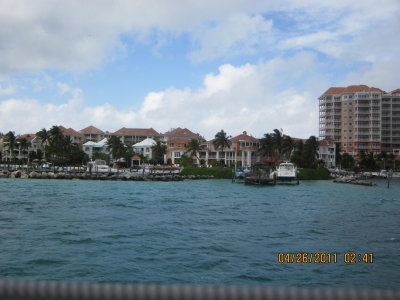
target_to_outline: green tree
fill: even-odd
[[[292,138],[290,136],[284,135],[283,138],[282,152],[283,158],[287,159],[285,160],[290,160],[291,156],[293,153],[294,146],[294,142]]]
[[[193,165],[193,161],[191,157],[190,157],[186,154],[182,154],[180,158],[176,159],[175,161],[180,164],[180,165],[184,167],[188,166]]]
[[[46,159],[46,154],[45,147],[49,137],[49,135],[48,131],[44,128],[42,129],[36,133],[36,136],[40,139],[41,143],[41,145],[43,148],[43,158]]]
[[[199,164],[199,160],[198,153],[202,149],[200,143],[198,139],[191,139],[187,145],[187,153],[189,153],[189,156],[190,158],[195,157],[197,161],[197,164]]]
[[[23,156],[25,159],[30,145],[30,143],[26,138],[17,138],[16,140],[16,144],[18,144],[19,156],[21,155],[21,151]]]
[[[119,137],[113,135],[108,138],[107,141],[106,145],[111,154],[112,158],[115,160],[119,158],[123,157],[123,156],[125,152],[125,147],[126,147],[122,142]]]
[[[336,166],[340,165],[341,163],[342,158],[341,151],[340,143],[335,143],[335,162]]]
[[[360,151],[359,156],[359,164],[361,168],[365,171],[373,171],[377,169],[378,168],[373,152],[365,153],[364,151]]]
[[[302,155],[302,163],[303,167],[308,168],[316,168],[318,165],[318,152],[319,144],[318,140],[315,136],[311,136],[306,140],[304,144]]]
[[[152,148],[153,159],[156,164],[163,164],[164,162],[164,154],[166,154],[166,146],[163,142],[159,141],[156,141],[156,144],[153,145]]]
[[[10,154],[10,161],[14,156],[14,150],[16,139],[14,132],[9,131],[4,137],[4,143],[8,144],[7,145],[7,149],[9,150]]]
[[[389,165],[390,164],[389,159],[389,154],[388,156],[387,152],[381,152],[375,157],[376,163],[376,164],[380,166],[381,169],[386,169]]]
[[[303,140],[299,140],[294,143],[293,153],[291,159],[291,161],[299,167],[303,167],[303,153],[304,145]]]
[[[108,154],[100,152],[95,152],[94,154],[93,152],[92,159],[94,160],[99,159],[103,160],[107,162],[109,162],[110,158]]]
[[[63,162],[64,158],[64,153],[68,151],[70,149],[71,143],[69,137],[64,137],[64,136],[61,131],[61,129],[57,126],[52,126],[52,128],[48,131],[48,135],[47,139],[48,143],[45,147],[45,150],[49,155],[51,159],[54,163],[59,163]]]
[[[346,170],[351,170],[353,169],[355,165],[355,161],[353,157],[348,153],[346,152],[342,154],[341,159],[341,167]]]
[[[258,153],[263,156],[268,158],[269,159],[273,159],[274,155],[274,142],[271,134],[266,133],[268,134],[264,134],[264,137],[260,139],[260,147]]]
[[[278,161],[282,159],[289,160],[292,153],[294,147],[294,143],[291,137],[283,134],[283,130],[274,129],[272,133],[263,134],[265,135],[260,141],[260,148],[259,152],[260,154],[276,161]]]
[[[222,131],[216,133],[215,138],[213,142],[215,149],[221,149],[222,151],[226,148],[230,148],[231,144],[232,144],[230,140],[231,136],[227,136],[227,134],[224,130],[220,130]]]

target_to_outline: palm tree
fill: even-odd
[[[23,155],[25,158],[26,151],[29,148],[30,144],[26,138],[20,138],[16,139],[16,142],[19,146],[19,158],[21,154],[21,150]]]
[[[164,161],[164,155],[166,152],[166,146],[163,142],[159,141],[156,141],[156,145],[155,143],[152,147],[152,151],[153,159],[156,163],[162,164]]]
[[[319,144],[318,139],[314,136],[310,136],[305,142],[303,147],[302,160],[304,167],[309,168],[315,168],[317,167],[318,155],[318,150]]]
[[[113,135],[113,136],[108,137],[106,145],[110,152],[113,159],[117,159],[123,156],[125,148],[125,146],[121,141],[119,137]]]
[[[292,153],[294,147],[294,143],[291,137],[283,134],[283,130],[274,129],[272,133],[264,134],[264,138],[260,139],[260,148],[259,152],[260,154],[276,161],[278,161],[283,157],[289,158]]]
[[[294,143],[293,139],[289,136],[285,135],[283,137],[282,150],[282,154],[285,156],[286,160],[289,160],[292,154],[294,147]]]
[[[227,134],[224,130],[220,130],[222,131],[216,133],[215,138],[213,142],[215,149],[217,149],[221,148],[222,152],[225,148],[230,148],[231,144],[232,144],[230,140],[231,136],[227,136]]]
[[[264,134],[264,137],[260,139],[260,147],[259,151],[258,151],[261,156],[264,156],[268,158],[272,158],[274,155],[274,145],[273,140],[271,134]]]
[[[43,148],[44,158],[46,158],[46,154],[45,147],[47,142],[49,138],[49,132],[44,128],[35,134],[41,140],[41,144]]]
[[[10,161],[13,157],[13,152],[16,140],[15,134],[13,132],[9,131],[4,137],[4,142],[8,144],[7,147],[10,152]]]
[[[60,128],[57,126],[53,126],[48,132],[48,136],[47,141],[48,139],[48,146],[47,144],[48,153],[53,156],[53,158],[57,159],[61,156],[63,156],[63,152],[67,149],[65,149],[66,145],[66,139],[62,133]]]
[[[190,157],[195,157],[197,161],[197,164],[199,164],[199,160],[198,153],[202,149],[200,143],[198,139],[191,139],[187,145],[187,152],[190,152]]]
[[[231,138],[231,136],[227,136],[227,134],[224,130],[220,130],[222,131],[216,133],[214,141],[212,142],[216,150],[221,149],[222,153],[223,152],[225,148],[230,148],[230,147],[232,143],[229,139]],[[226,162],[226,155],[225,157],[225,164]]]
[[[304,145],[303,140],[300,139],[294,143],[293,152],[292,156],[291,157],[291,161],[297,165],[299,167],[303,167],[303,153]]]

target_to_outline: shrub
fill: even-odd
[[[323,168],[313,169],[305,168],[299,170],[300,172],[300,180],[327,180],[331,179],[331,177],[328,169]]]
[[[231,179],[232,177],[232,173],[233,169],[229,167],[214,167],[210,168],[191,166],[187,166],[182,170],[181,175],[201,175],[214,176],[214,178],[223,179]]]

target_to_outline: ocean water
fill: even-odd
[[[226,285],[250,285],[267,286],[400,288],[400,181],[392,181],[389,190],[383,180],[375,187],[336,184],[329,181],[304,181],[299,185],[286,185],[259,187],[234,184],[227,180],[209,180],[174,182],[133,182],[0,179],[0,278],[100,282]],[[337,253],[337,263],[278,263],[278,253]],[[350,253],[373,253],[373,262],[344,263],[344,255]]]

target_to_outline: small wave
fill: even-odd
[[[78,233],[74,233],[69,231],[64,231],[62,232],[55,232],[50,235],[55,236],[69,236],[71,235],[76,236],[77,234]]]
[[[28,265],[42,265],[46,266],[51,265],[62,265],[66,263],[66,262],[62,260],[50,259],[36,259],[28,261]]]
[[[318,230],[312,229],[308,230],[308,233],[315,234],[320,234],[318,235],[326,234],[323,232]]]
[[[216,267],[229,262],[228,260],[224,259],[218,259],[216,260],[205,262],[200,263],[196,265],[195,264],[195,269],[199,269],[209,271],[207,270],[211,270]]]
[[[393,238],[389,238],[389,239],[385,241],[389,242],[394,243],[399,243],[400,241],[400,239],[392,237]]]
[[[268,277],[262,276],[256,276],[244,275],[240,275],[235,278],[248,281],[265,282],[270,282],[274,280]]]
[[[209,250],[214,251],[220,253],[231,253],[235,252],[230,249],[220,246],[210,246],[204,247],[205,246],[197,248],[200,250],[206,250],[211,251]]]
[[[86,239],[70,240],[65,240],[64,243],[69,244],[92,244],[97,242],[91,238],[84,238]]]

